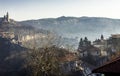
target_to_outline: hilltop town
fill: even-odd
[[[11,43],[17,44],[28,48],[29,46],[29,49],[31,45],[34,45],[35,39],[38,40],[43,38],[47,38],[47,36],[51,33],[49,31],[41,29],[38,29],[31,26],[25,26],[16,21],[12,19],[10,19],[8,11],[7,14],[0,18],[0,37],[9,39]],[[28,42],[31,41],[30,46],[26,44],[29,44],[30,43]],[[37,47],[37,44],[36,45]]]

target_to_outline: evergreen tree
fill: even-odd
[[[81,37],[80,39],[78,49],[79,50],[83,48],[84,44],[84,41]]]
[[[84,41],[86,41],[87,43],[88,39],[87,36],[86,38],[85,36]]]
[[[79,43],[79,47],[82,47],[83,45],[83,39],[81,38]]]
[[[86,36],[84,39],[84,46],[88,46],[88,38]]]

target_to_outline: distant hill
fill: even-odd
[[[111,35],[111,34],[120,33],[119,28],[120,30],[120,19],[114,19],[99,17],[69,17],[61,16],[63,17],[55,18],[48,18],[44,19],[34,20],[21,21],[20,24],[24,24],[23,25],[36,27],[42,29],[50,30],[56,32],[61,35],[67,37],[71,37],[75,38],[76,36],[79,37],[83,37],[87,36],[88,38],[92,40],[97,38],[102,34],[106,36],[104,37],[107,37]]]

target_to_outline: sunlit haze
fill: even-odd
[[[62,16],[72,16],[79,17],[83,16],[96,17],[102,17],[115,18],[120,19],[120,0],[0,0],[0,15],[1,17],[8,11],[10,15],[11,18],[19,21],[23,20],[32,19],[49,18],[54,18]]]

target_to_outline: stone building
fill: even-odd
[[[9,17],[9,13],[7,12],[5,16],[4,14],[4,17],[2,19],[2,23],[8,23],[10,21]]]

